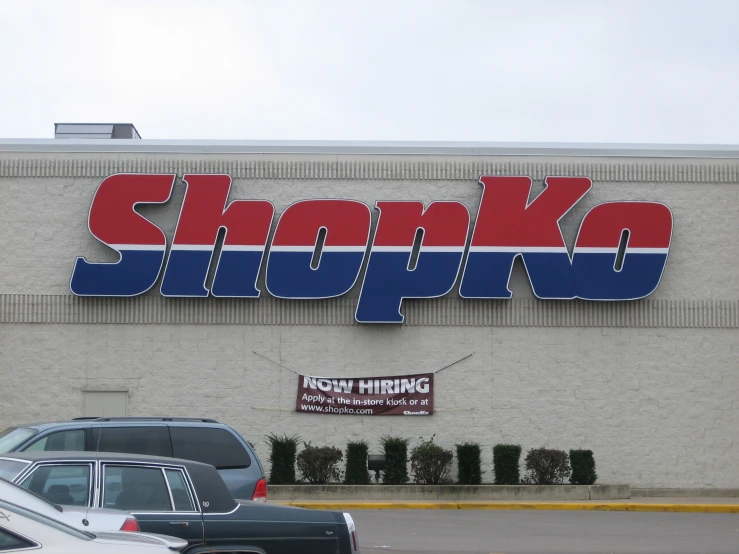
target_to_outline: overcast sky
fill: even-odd
[[[0,138],[52,138],[54,122],[133,122],[145,139],[276,139],[722,143],[739,144],[739,0],[539,0],[479,1],[241,0],[96,0],[0,0]]]

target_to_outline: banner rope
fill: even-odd
[[[304,375],[274,360],[255,351],[252,351],[252,353],[265,359],[275,364],[280,367],[289,371],[299,376]],[[430,373],[434,374],[434,375],[459,363],[473,356],[475,352],[469,354],[439,369]]]
[[[282,368],[294,373],[299,376],[301,375],[300,373],[290,368],[289,368],[274,360],[255,351],[252,351],[252,353],[265,359],[277,365]]]
[[[434,375],[465,360],[470,357],[475,353],[473,352],[456,361],[433,372]]]

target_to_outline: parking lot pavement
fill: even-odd
[[[659,513],[552,511],[513,511],[419,510],[389,511],[357,510],[351,513],[357,524],[362,552],[401,552],[407,554],[495,554],[499,553],[538,554],[618,553],[629,554],[698,554],[737,554],[739,550],[739,514]]]

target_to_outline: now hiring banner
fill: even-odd
[[[433,373],[386,377],[373,377],[345,379],[307,376],[300,373],[295,411],[325,414],[348,415],[391,415],[424,416],[432,415],[434,406],[433,397]]]

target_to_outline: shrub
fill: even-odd
[[[567,454],[563,451],[543,448],[529,450],[525,459],[525,466],[527,471],[527,475],[523,482],[527,484],[546,485],[561,484],[565,478],[569,477],[570,473],[570,468]]]
[[[285,484],[295,484],[295,467],[297,447],[300,441],[300,437],[296,436],[288,437],[287,435],[279,436],[271,434],[266,437],[266,441],[270,446],[271,449],[269,458],[271,465],[271,469],[269,482],[276,485]]]
[[[445,450],[440,446],[433,443],[434,435],[430,440],[422,442],[419,446],[413,449],[411,455],[411,468],[414,475],[414,482],[424,484],[442,484],[452,482],[447,478],[453,459],[453,454],[451,450]]]
[[[496,444],[493,449],[493,455],[495,484],[500,485],[515,485],[520,484],[520,473],[519,464],[521,452],[521,446],[517,445],[503,444]]]
[[[339,448],[326,446],[322,447],[312,446],[310,443],[304,443],[305,448],[297,456],[297,466],[303,477],[311,484],[325,484],[329,482],[336,482],[341,480],[341,472],[336,466],[343,458],[343,454]]]
[[[480,445],[476,443],[468,443],[456,445],[458,465],[458,480],[459,484],[472,485],[477,485],[481,484],[481,478],[482,474],[481,467],[481,452]]]
[[[407,460],[407,450],[410,440],[399,437],[385,436],[380,439],[386,458],[386,462],[383,483],[388,484],[398,485],[407,483],[408,479]]]
[[[366,441],[354,441],[347,444],[346,468],[345,483],[353,485],[365,485],[370,484],[370,476],[367,469],[368,450],[369,446]]]
[[[597,474],[595,468],[595,463],[592,450],[570,450],[569,455],[572,472],[570,479],[570,483],[578,485],[591,485],[595,483],[597,479]]]

